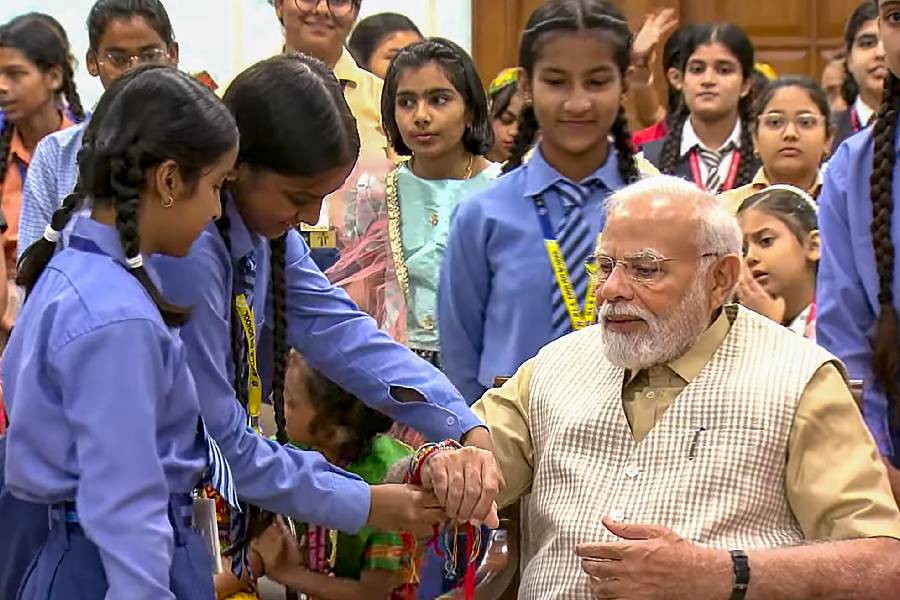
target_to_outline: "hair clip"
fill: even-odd
[[[506,68],[500,72],[490,84],[488,91],[488,95],[494,95],[502,89],[511,84],[517,83],[519,75],[519,68]]]
[[[56,244],[60,239],[62,233],[52,228],[52,227],[49,223],[45,228],[43,234],[43,238],[49,242]]]
[[[763,192],[772,191],[785,191],[794,194],[799,197],[808,204],[811,209],[817,213],[818,207],[813,197],[806,191],[793,185],[785,184],[774,184],[764,189]]]
[[[143,259],[141,254],[137,254],[136,256],[126,258],[125,262],[129,269],[137,269],[143,267]]]

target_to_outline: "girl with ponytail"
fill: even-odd
[[[519,52],[519,90],[526,102],[511,155],[504,168],[508,173],[491,187],[462,202],[451,226],[439,291],[438,316],[445,371],[469,402],[476,401],[498,376],[508,376],[545,344],[592,319],[591,287],[584,267],[604,222],[604,200],[612,192],[638,179],[639,175],[622,103],[631,56],[632,33],[620,11],[604,0],[549,0],[534,11],[523,34]],[[556,238],[567,266],[557,269],[573,285],[565,287],[570,308],[577,304],[579,314],[568,314],[545,245],[547,238]],[[529,161],[524,159],[535,143],[540,129],[540,140]]]
[[[69,43],[62,26],[48,14],[30,13],[15,18],[0,27],[0,108],[3,112],[3,123],[0,129],[0,207],[7,222],[5,252],[10,272],[14,270],[23,184],[32,155],[38,142],[47,135],[70,127],[85,117],[74,79],[73,64]]]
[[[151,254],[184,256],[205,226],[222,214],[218,193],[237,156],[237,129],[233,118],[211,92],[174,68],[141,68],[117,81],[101,99],[79,155],[80,192],[67,198],[40,239],[25,252],[16,281],[27,290],[25,304],[4,355],[3,374],[10,424],[6,439],[5,491],[23,500],[43,504],[43,536],[47,536],[47,505],[52,505],[50,532],[16,596],[24,600],[57,597],[97,600],[107,598],[213,600],[211,565],[205,543],[190,525],[191,492],[207,471],[220,488],[227,470],[204,433],[200,404],[177,329],[189,317],[189,309],[169,302],[159,288],[157,275],[146,259]],[[80,215],[73,224],[66,249],[57,249],[61,233],[85,199],[92,208],[90,216]],[[29,558],[31,548],[20,546],[15,550]]]
[[[897,122],[900,105],[900,5],[897,1],[880,0],[878,4],[881,36],[890,73],[885,81],[883,101],[876,114],[874,125],[843,143],[831,160],[820,199],[819,222],[823,246],[817,289],[818,306],[817,341],[846,363],[851,378],[864,380],[862,411],[888,467],[895,496],[900,499],[900,337],[897,314],[900,309],[900,264],[896,259],[895,241],[900,239],[900,203],[896,201],[900,167],[897,150]]]
[[[751,41],[742,29],[730,22],[698,26],[689,32],[683,48],[682,63],[684,104],[671,120],[669,134],[663,139],[643,146],[644,156],[664,173],[675,175],[694,182],[700,188],[715,194],[749,184],[762,164],[755,155],[752,137],[753,119],[753,97],[754,49]]]

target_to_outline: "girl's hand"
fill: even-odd
[[[782,325],[785,315],[785,302],[783,298],[774,298],[756,281],[746,263],[743,268],[737,290],[738,301],[744,306]]]
[[[663,38],[677,27],[679,23],[675,10],[670,7],[650,14],[633,42],[633,62],[638,65],[645,65],[650,60],[650,56]]]
[[[286,568],[293,568],[300,564],[300,554],[295,540],[281,517],[277,517],[274,523],[267,528],[252,544],[252,549],[262,562],[262,567],[267,574],[272,575]]]

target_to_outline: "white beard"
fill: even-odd
[[[643,370],[652,366],[665,364],[683,355],[696,341],[709,325],[708,296],[703,287],[704,279],[698,275],[677,306],[665,317],[657,317],[640,307],[623,303],[605,303],[601,310],[601,317],[616,316],[644,319],[648,326],[648,331],[627,334],[617,333],[603,326],[602,335],[605,356],[614,366],[633,371]]]

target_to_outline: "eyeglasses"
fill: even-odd
[[[825,116],[808,113],[801,113],[789,118],[782,113],[774,112],[765,114],[758,116],[759,124],[766,129],[773,132],[780,132],[784,131],[789,123],[793,123],[797,131],[811,131],[817,129],[825,120]]]
[[[661,281],[664,275],[662,265],[667,262],[687,259],[671,258],[665,258],[649,252],[643,252],[631,255],[618,260],[606,255],[598,255],[585,264],[589,275],[596,277],[598,284],[602,285],[610,278],[618,265],[622,266],[629,277],[636,283],[644,285],[652,285]],[[719,253],[706,253],[697,258],[700,260],[711,257],[718,257]]]
[[[327,0],[327,5],[329,10],[333,16],[340,17],[345,16],[351,13],[356,3],[356,0]],[[316,8],[321,0],[293,0],[297,9],[304,12],[311,12]]]
[[[151,64],[161,64],[169,61],[169,55],[167,50],[162,48],[157,47],[144,50],[137,54],[131,54],[124,52],[113,50],[107,51],[104,55],[105,60],[98,60],[101,64],[106,63],[120,70],[126,70],[136,65]]]

